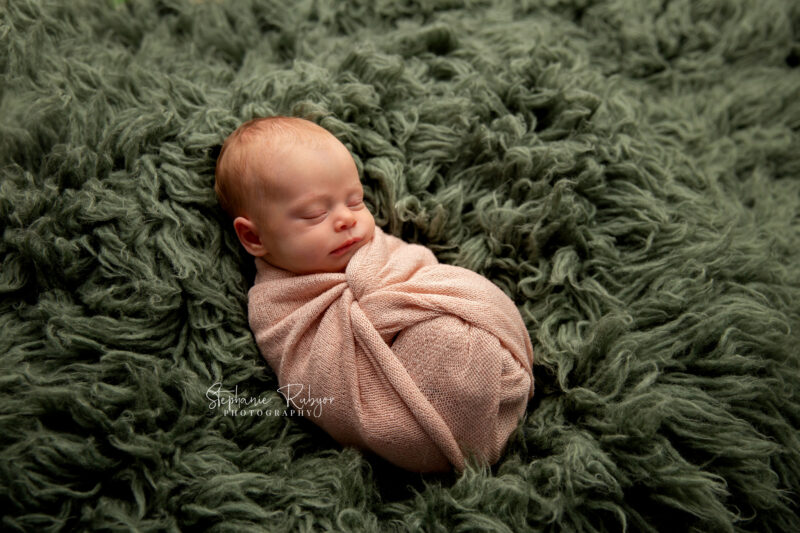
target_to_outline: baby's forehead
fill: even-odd
[[[309,121],[295,122],[289,126],[284,126],[276,128],[258,129],[254,136],[254,140],[263,144],[268,144],[277,147],[296,145],[315,145],[338,141],[336,137],[328,131],[315,123]]]

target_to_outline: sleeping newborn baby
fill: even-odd
[[[346,147],[331,133],[310,121],[289,117],[268,117],[248,121],[227,137],[217,162],[215,191],[244,248],[255,257],[256,277],[248,296],[249,323],[262,354],[276,373],[282,392],[290,402],[342,444],[369,450],[406,469],[422,472],[464,468],[467,458],[486,465],[497,461],[533,393],[531,341],[516,306],[501,290],[485,278],[469,270],[439,263],[428,248],[408,243],[383,232],[364,203],[363,190],[355,162]]]

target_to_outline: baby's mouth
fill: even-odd
[[[343,245],[331,252],[332,255],[340,255],[348,251],[353,245],[362,240],[361,238],[351,238],[346,241]]]

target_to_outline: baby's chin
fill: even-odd
[[[346,268],[350,261],[357,251],[368,243],[373,237],[373,235],[369,235],[368,237],[354,244],[351,249],[344,254],[338,258],[343,262],[340,264],[342,265],[329,271],[333,272],[344,272]]]

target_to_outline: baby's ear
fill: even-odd
[[[243,247],[252,255],[256,257],[262,257],[267,252],[258,234],[257,228],[253,222],[246,218],[239,216],[234,219],[233,224],[236,233]]]

